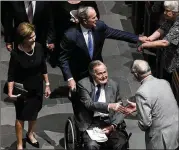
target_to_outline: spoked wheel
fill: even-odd
[[[66,123],[65,128],[64,140],[65,150],[76,150],[76,141],[77,143],[76,134],[75,127],[74,123],[71,118],[68,118],[68,119]]]

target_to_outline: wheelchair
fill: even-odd
[[[84,147],[82,136],[82,131],[81,133],[75,123],[75,119],[73,115],[72,117],[69,117],[66,122],[65,127],[64,138],[64,142],[65,150],[83,150],[83,145]],[[126,150],[129,149],[129,140],[132,134],[133,133],[129,133],[129,134],[124,130],[119,130],[122,131],[127,138],[126,139],[126,143],[123,147],[122,150]]]

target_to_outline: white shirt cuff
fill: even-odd
[[[73,80],[73,78],[69,78],[68,81]]]

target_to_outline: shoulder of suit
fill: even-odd
[[[91,78],[87,77],[85,78],[84,78],[78,81],[78,83],[85,86],[86,85],[91,83],[90,79]]]
[[[99,20],[97,20],[96,25],[96,27],[94,28],[100,29],[104,29],[105,26],[106,28],[106,25],[103,21]]]
[[[75,32],[79,29],[75,26],[71,27],[65,32],[66,35],[70,34],[68,35],[72,34],[77,33]]]
[[[152,80],[149,80],[142,84],[138,89],[136,93],[137,94],[141,95],[139,94],[146,94],[144,92],[152,90],[154,90],[153,87],[155,86],[155,91],[159,88],[165,86],[170,86],[169,82],[163,79],[160,79],[153,77]]]
[[[119,83],[118,83],[112,79],[108,79],[108,84],[118,87],[116,86],[119,86]]]
[[[76,40],[76,35],[78,34],[76,34],[78,30],[78,28],[76,27],[72,27],[70,28],[65,32],[65,36],[69,39]]]

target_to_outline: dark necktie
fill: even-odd
[[[33,19],[33,12],[32,1],[30,1],[28,7],[28,13],[27,11],[28,18],[30,23],[32,23]]]
[[[99,98],[101,90],[101,85],[99,84],[95,87],[97,87],[97,92],[96,90],[94,102],[97,102]]]
[[[88,49],[91,60],[93,56],[93,46],[92,35],[92,31],[90,30],[88,30]]]

